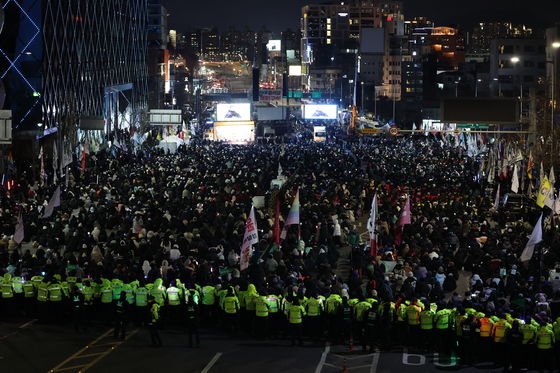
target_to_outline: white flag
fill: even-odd
[[[519,186],[520,188],[519,182],[518,171],[518,167],[517,162],[514,167],[512,179],[511,190],[515,193],[517,194],[519,191]]]
[[[61,196],[60,186],[58,186],[45,209],[43,216],[43,218],[47,218],[51,216],[53,213],[55,208],[60,206],[60,194]]]
[[[555,184],[555,178],[554,169],[552,165],[550,170],[549,177],[549,182],[552,184],[553,188]]]
[[[370,216],[367,222],[367,229],[370,235],[370,240],[376,239],[375,238],[375,227],[377,219],[378,210],[377,203],[377,194],[375,194],[374,198],[373,198],[371,207]]]
[[[252,206],[249,216],[246,222],[244,236],[240,254],[240,270],[242,271],[246,269],[249,265],[250,259],[252,255],[252,246],[258,242],[258,234],[257,227],[254,210],[254,206]]]
[[[534,251],[535,246],[542,241],[542,213],[538,220],[534,228],[529,240],[520,257],[520,261],[523,262],[528,261],[532,258]]]
[[[280,178],[283,174],[283,170],[281,165],[279,162],[278,167],[278,173],[277,177]]]
[[[500,184],[498,184],[498,187],[496,193],[495,199],[494,206],[493,206],[495,210],[497,210],[499,209],[500,195]]]

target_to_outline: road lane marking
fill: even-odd
[[[379,348],[376,348],[376,349],[372,362],[370,369],[370,373],[376,373],[380,358],[381,352]]]
[[[0,341],[3,340],[7,339],[7,338],[17,334],[19,333],[20,329],[23,329],[31,325],[37,321],[39,321],[36,319],[34,319],[19,326],[18,325],[18,329],[10,333],[3,336],[0,336]]]
[[[38,321],[38,319],[34,319],[28,322],[23,324],[24,325],[19,326],[19,329],[23,329],[33,324]]]
[[[222,352],[217,352],[212,359],[205,367],[201,372],[202,373],[206,373],[210,371],[210,370],[213,366],[223,354]]]
[[[330,344],[327,344],[321,356],[321,358],[315,370],[315,373],[320,373],[322,369],[325,364],[326,358],[330,351]]]

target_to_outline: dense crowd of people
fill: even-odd
[[[528,264],[518,260],[541,210],[528,208],[523,213],[493,209],[493,195],[488,195],[489,186],[479,174],[481,160],[471,158],[460,148],[432,137],[375,138],[358,144],[348,142],[234,145],[194,141],[170,155],[148,146],[134,153],[109,148],[88,156],[86,170],[72,168],[66,185],[62,182],[61,204],[48,219],[41,217],[56,186],[31,185],[23,174],[10,191],[2,190],[0,221],[1,312],[5,318],[23,315],[57,323],[70,314],[77,330],[87,329],[93,318],[115,326],[115,336],[125,338],[128,321],[149,326],[154,346],[162,344],[158,328],[182,326],[190,333],[190,346],[198,345],[198,324],[219,325],[231,333],[244,332],[260,337],[291,336],[292,345],[306,337],[315,342],[328,338],[333,342],[362,344],[363,349],[408,344],[430,349],[435,340],[438,352],[459,354],[466,364],[484,358],[483,352],[494,343],[498,363],[514,370],[532,363],[544,369],[554,366],[555,339],[560,338],[560,269],[558,265],[558,234],[547,228],[537,254]],[[249,211],[257,195],[265,198],[256,215],[259,237],[248,269],[239,272],[239,252]],[[281,216],[286,217],[296,191],[300,200],[300,224],[290,226],[280,247],[274,244],[275,200],[279,201]],[[379,250],[373,259],[363,235],[373,195],[378,194],[377,228]],[[399,216],[406,199],[410,198],[412,222],[398,232]],[[19,213],[23,217],[25,237],[22,244],[16,244],[13,235]],[[271,187],[280,166],[287,182],[280,189]],[[459,293],[457,281],[467,274],[470,286]],[[536,350],[540,359],[522,360]],[[501,178],[502,190],[509,189],[509,180]]]

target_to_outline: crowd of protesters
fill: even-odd
[[[270,330],[271,335],[282,334],[283,327],[293,326],[292,343],[304,332],[291,324],[317,323],[316,312],[324,313],[320,321],[328,324],[328,335],[313,334],[317,328],[308,327],[313,341],[325,338],[362,341],[363,345],[420,344],[425,329],[436,334],[439,311],[450,310],[445,340],[462,340],[464,362],[473,362],[468,336],[479,338],[482,318],[491,319],[492,325],[500,323],[532,325],[552,330],[553,339],[560,329],[553,326],[560,315],[560,268],[558,262],[558,236],[548,223],[543,242],[530,262],[522,263],[518,259],[541,211],[527,207],[522,213],[495,209],[477,160],[467,156],[464,150],[428,136],[375,138],[363,143],[332,142],[326,143],[259,144],[240,146],[194,141],[169,155],[154,147],[145,147],[133,153],[112,148],[88,155],[85,169],[70,167],[66,182],[61,178],[61,204],[48,219],[42,216],[56,185],[31,184],[24,173],[9,191],[3,189],[0,201],[0,274],[4,274],[0,312],[2,317],[35,316],[47,322],[57,321],[64,306],[52,306],[48,290],[54,288],[54,303],[66,300],[67,308],[100,308],[105,322],[118,321],[115,333],[124,329],[124,303],[148,309],[147,319],[138,313],[130,317],[151,326],[153,344],[161,344],[156,324],[172,325],[186,314],[191,330],[198,316],[197,307],[211,306],[202,314],[219,320],[226,329],[234,331],[238,319],[248,332]],[[264,205],[255,210],[259,237],[248,269],[239,272],[239,251],[243,238],[247,216],[256,196],[264,196]],[[300,190],[300,225],[290,226],[279,248],[274,243],[275,200],[279,200],[280,215],[286,217],[296,191]],[[378,194],[377,257],[371,258],[365,226],[374,194]],[[412,222],[399,233],[397,223],[406,198],[410,199]],[[258,300],[270,316],[270,328],[252,327],[258,323]],[[21,245],[14,242],[14,229],[21,213],[25,236]],[[280,189],[270,186],[278,174],[279,163],[287,181]],[[421,328],[422,313],[433,312],[430,329]],[[469,287],[458,293],[458,282],[467,273]],[[75,318],[77,328],[86,325],[84,313]],[[171,309],[174,305],[188,308],[182,313]],[[328,299],[340,297],[330,310]],[[349,259],[349,274],[340,268]],[[493,343],[506,342],[506,332]],[[274,313],[287,315],[272,321]],[[229,317],[233,308],[240,319]],[[510,180],[501,179],[505,191]],[[538,344],[536,337],[531,341],[535,349]],[[552,356],[543,355],[547,365]],[[498,353],[507,357],[505,347]]]

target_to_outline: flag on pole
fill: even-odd
[[[404,229],[404,225],[411,224],[410,207],[410,197],[407,197],[404,208],[403,209],[397,225],[397,231],[395,237],[395,244],[400,245],[401,243]]]
[[[534,161],[533,157],[532,152],[530,152],[527,164],[527,175],[529,179],[533,179],[533,173],[532,173],[534,166]]]
[[[56,185],[58,181],[58,177],[57,173],[59,165],[58,153],[56,143],[54,143],[53,146],[53,157],[52,161],[53,173],[53,184],[55,184]]]
[[[533,230],[529,240],[520,257],[520,261],[523,262],[529,261],[533,255],[535,246],[542,241],[542,219],[543,215],[542,212]]]
[[[497,211],[499,209],[500,195],[500,184],[498,184],[493,208]]]
[[[378,211],[377,200],[377,194],[375,194],[372,203],[371,207],[370,216],[367,222],[367,229],[369,233],[370,239],[370,254],[374,259],[377,255],[377,249],[376,230],[375,230],[377,218]]]
[[[86,159],[87,151],[86,144],[84,141],[83,147],[81,159],[81,167],[82,171],[85,171],[86,169]]]
[[[542,161],[540,162],[539,177],[539,188],[542,184],[545,176],[544,166]]]
[[[405,205],[401,214],[398,225],[401,226],[408,225],[406,224],[411,224],[410,204],[410,198],[408,195],[406,200]]]
[[[556,181],[555,179],[555,175],[553,166],[552,165],[549,174],[549,181],[554,188],[554,186]]]
[[[19,244],[23,241],[24,237],[24,226],[21,212],[19,212],[15,229],[15,232],[13,237],[14,243],[15,241],[18,245]]]
[[[519,191],[520,183],[519,184],[518,170],[518,166],[519,165],[515,164],[513,172],[511,188],[512,192],[516,193],[516,195]]]
[[[278,198],[276,198],[275,205],[275,218],[274,222],[273,239],[274,243],[276,246],[280,246],[281,241],[280,220],[280,202]]]
[[[258,242],[257,223],[255,219],[254,206],[252,206],[250,213],[245,225],[245,231],[243,241],[240,252],[240,270],[242,271],[248,268],[249,264],[252,254],[252,246]]]
[[[44,155],[43,148],[41,145],[40,150],[40,152],[38,158],[40,161],[40,182],[41,186],[44,186],[45,185],[46,175],[44,164]]]
[[[43,218],[47,218],[51,216],[53,213],[55,208],[60,206],[60,198],[61,200],[60,194],[61,196],[60,186],[58,186],[45,209],[44,213]]]
[[[279,161],[278,166],[278,173],[277,177],[280,178],[282,175],[283,177],[283,170],[281,165]]]
[[[552,188],[547,176],[543,176],[542,182],[539,189],[536,202],[539,207],[543,208],[545,205],[545,200],[549,197],[552,192]]]
[[[299,192],[299,188],[295,196],[289,212],[286,221],[285,225],[287,226],[300,223],[300,211]]]

